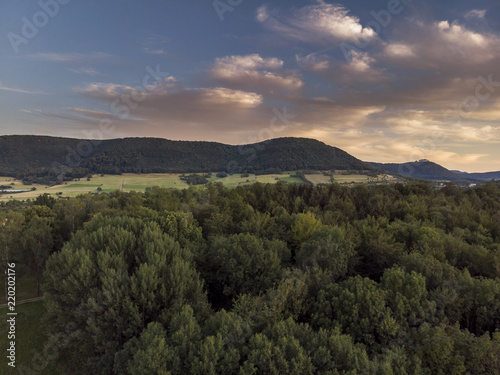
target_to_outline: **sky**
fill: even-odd
[[[198,140],[237,144],[248,144],[280,137],[308,137],[338,147],[363,160],[377,162],[406,162],[428,159],[454,170],[481,172],[500,170],[500,2],[496,0],[356,0],[336,2],[325,0],[147,0],[44,0],[36,1],[0,0],[0,135],[30,134],[92,139],[134,137],[158,137],[176,140]]]

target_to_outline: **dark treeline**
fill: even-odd
[[[341,187],[337,185],[258,184],[230,189],[217,184],[180,190],[153,188],[143,193],[115,193],[55,199],[45,195],[28,204],[9,202],[0,208],[0,240],[2,256],[23,265],[42,282],[47,312],[46,321],[50,339],[60,346],[58,362],[68,374],[500,374],[500,185],[491,183],[464,190],[449,184],[441,190],[433,190],[425,181],[403,185]]]
[[[254,144],[236,146],[213,142],[189,141],[174,141],[157,138],[128,138],[97,141],[27,135],[25,136],[0,136],[0,175],[18,178],[26,184],[35,183],[48,185],[83,177],[92,174],[153,173],[200,173],[217,172],[270,174],[285,171],[310,170],[349,170],[373,172],[374,168],[342,150],[313,139],[299,138],[278,138]]]

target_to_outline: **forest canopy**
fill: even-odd
[[[57,340],[62,345],[57,362],[66,374],[500,374],[500,184],[490,183],[463,190],[450,183],[438,191],[425,182],[375,186],[358,186],[286,184],[280,182],[227,189],[221,183],[181,190],[153,188],[143,193],[123,192],[55,199],[44,194],[31,203],[2,202],[0,240],[2,258],[22,263],[39,280],[45,299],[48,340]]]

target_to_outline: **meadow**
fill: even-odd
[[[22,304],[16,307],[17,316],[16,317],[16,368],[7,366],[8,359],[6,355],[0,356],[0,373],[5,374],[47,374],[54,375],[60,373],[57,369],[53,356],[53,351],[57,350],[57,346],[51,347],[45,346],[47,335],[43,319],[45,308],[42,300],[30,303]],[[2,351],[8,352],[7,339],[8,326],[6,319],[2,319],[0,326],[0,337],[2,337]],[[0,315],[6,318],[7,310],[5,306],[0,309]]]
[[[45,309],[43,301],[38,301],[26,303],[22,303],[22,301],[36,297],[36,280],[22,264],[18,264],[20,273],[16,276],[16,335],[15,339],[16,345],[16,369],[7,366],[7,356],[0,356],[0,369],[5,372],[0,372],[2,374],[47,374],[54,375],[60,373],[56,368],[55,361],[51,359],[50,347],[45,347],[47,336],[43,318],[44,320]],[[0,335],[2,344],[1,349],[6,351],[9,340],[7,340],[7,334],[9,326],[5,318],[0,325]],[[7,317],[7,307],[5,307],[4,277],[0,282],[0,316]]]
[[[25,185],[19,180],[9,177],[0,177],[0,185],[11,186],[13,190],[18,190],[36,189],[27,192],[11,194],[0,194],[0,201],[14,199],[21,200],[32,199],[44,193],[54,196],[74,197],[86,193],[111,192],[117,190],[121,190],[125,192],[136,191],[143,191],[147,188],[156,186],[160,187],[182,189],[189,186],[186,182],[180,179],[181,174],[172,174],[155,173],[151,174],[94,175],[89,181],[85,178],[81,178],[58,185],[51,186],[34,184],[30,185]],[[295,172],[284,172],[283,174],[249,175],[244,177],[240,174],[235,174],[224,178],[216,177],[214,173],[208,180],[212,182],[222,182],[224,186],[232,188],[251,184],[256,182],[265,183],[275,183],[279,181],[287,183],[304,183],[301,178],[295,176]],[[389,181],[393,182],[397,180],[391,176],[381,175],[376,178],[358,174],[344,175],[337,174],[333,176],[335,183],[345,184],[364,183],[381,183]],[[319,173],[315,174],[306,174],[305,179],[314,184],[331,183],[331,177]]]

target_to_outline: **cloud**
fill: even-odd
[[[64,109],[84,116],[94,118],[101,119],[109,117],[113,117],[115,116],[111,113],[106,111],[97,110],[93,110],[84,108],[77,108],[68,107],[64,108]]]
[[[167,53],[164,49],[160,48],[156,48],[144,47],[143,50],[145,53],[153,55],[167,55]]]
[[[441,21],[434,25],[439,31],[438,35],[442,40],[451,44],[455,46],[466,47],[464,48],[472,47],[487,48],[489,45],[489,41],[487,37],[482,35],[479,33],[469,30],[465,27],[455,22],[451,24],[447,21]]]
[[[38,91],[34,91],[21,89],[8,87],[4,86],[0,81],[0,91],[5,91],[18,93],[34,95],[47,95],[47,93]]]
[[[474,9],[465,14],[464,18],[465,17],[467,19],[480,19],[480,20],[484,19],[487,12],[486,10],[482,10]]]
[[[77,74],[92,76],[94,77],[99,76],[105,76],[104,74],[100,72],[93,68],[85,67],[79,67],[81,68],[73,69],[68,69],[71,71]]]
[[[239,132],[238,127],[242,127],[247,131],[266,122],[266,112],[263,108],[263,97],[257,93],[220,87],[188,88],[181,85],[179,81],[172,77],[168,77],[160,83],[140,89],[129,86],[107,83],[92,83],[74,90],[85,96],[99,101],[99,105],[109,105],[111,115],[119,118],[117,125],[122,135],[133,135],[144,123],[148,123],[148,131],[151,136],[157,133],[171,138],[192,139],[199,139],[199,133],[213,134],[214,140],[220,135],[227,140]],[[78,109],[73,112],[79,112],[91,117],[94,113]]]
[[[331,99],[323,97],[318,97],[313,99],[305,98],[294,98],[289,101],[297,117],[296,126],[307,131],[314,128],[335,129],[362,128],[374,114],[381,113],[386,107],[382,104],[358,103],[354,100],[349,103],[344,103],[336,99]]]
[[[407,19],[403,28],[397,23],[388,32],[386,41],[377,38],[377,43],[373,43],[361,50],[352,50],[347,63],[338,57],[340,53],[332,53],[328,50],[295,57],[300,69],[320,75],[333,85],[347,100],[358,102],[386,100],[388,104],[395,103],[419,104],[429,102],[431,97],[436,97],[436,103],[445,104],[450,102],[453,98],[462,99],[469,95],[476,88],[467,79],[477,80],[480,75],[486,76],[495,72],[500,73],[500,36],[493,33],[478,31],[457,21],[425,21],[414,19]],[[371,82],[377,86],[368,86]],[[271,12],[267,9],[268,14],[271,18]],[[378,95],[373,95],[375,88]],[[453,86],[454,92],[448,89]]]
[[[463,110],[463,102],[475,96],[479,76],[488,77],[491,73],[494,82],[500,82],[500,36],[478,26],[476,21],[482,15],[468,16],[458,21],[451,19],[426,20],[407,18],[396,20],[379,37],[373,30],[362,27],[360,20],[342,6],[316,2],[309,6],[277,10],[268,5],[258,8],[255,19],[268,31],[266,37],[277,36],[282,43],[272,45],[288,49],[265,56],[258,48],[259,53],[222,56],[215,59],[198,86],[186,87],[173,76],[143,89],[115,83],[96,82],[83,85],[75,90],[87,103],[75,108],[64,108],[64,112],[44,115],[46,119],[71,120],[83,129],[93,129],[101,118],[110,118],[117,126],[113,137],[145,135],[177,139],[214,140],[230,143],[244,143],[269,128],[270,120],[275,116],[272,105],[286,105],[297,117],[275,136],[299,136],[312,137],[341,148],[365,160],[389,162],[403,162],[426,158],[453,168],[470,170],[472,165],[498,165],[498,145],[500,141],[500,89],[496,85],[489,99],[481,100],[476,110]],[[79,61],[77,66],[94,66],[80,54],[41,54],[37,58],[60,62]],[[338,43],[345,40],[354,45],[356,41],[373,40],[364,49],[353,51],[348,62],[344,59]],[[161,56],[167,49],[162,41],[138,46],[144,52]],[[128,108],[130,114],[123,117],[114,104]],[[446,118],[448,112],[460,119],[457,123]],[[92,76],[92,71],[80,68],[75,71]],[[288,48],[290,39],[296,49]],[[295,53],[295,59],[284,58]],[[42,115],[31,109],[34,115]]]
[[[379,123],[386,125],[387,131],[394,136],[401,136],[432,140],[433,143],[468,142],[500,143],[500,126],[493,124],[491,125],[479,122],[474,119],[468,119],[464,118],[460,123],[453,121],[448,121],[447,117],[443,115],[444,111],[436,110],[415,110],[393,109],[382,115],[378,118]]]
[[[167,107],[174,103],[189,105],[191,111],[196,111],[196,106],[232,106],[235,108],[252,108],[260,105],[263,101],[263,97],[256,93],[230,89],[222,87],[200,88],[182,88],[173,77],[169,77],[159,84],[140,89],[129,86],[107,83],[92,83],[82,88],[75,88],[77,92],[93,98],[111,101],[127,97],[129,102],[132,101],[134,105],[130,105],[131,108],[153,104],[161,103]]]
[[[384,70],[376,67],[376,59],[366,52],[351,51],[351,59],[347,64],[343,61],[336,60],[328,55],[312,53],[303,57],[297,55],[296,60],[299,67],[304,70],[315,73],[320,75],[329,81],[337,85],[343,85],[344,89],[354,83],[359,83],[380,82],[385,80]]]
[[[337,67],[336,71],[330,71],[329,73],[332,79],[345,84],[360,83],[379,83],[386,80],[386,77],[383,69],[376,67],[376,59],[371,56],[366,52],[351,51],[351,61],[348,63]]]
[[[239,90],[233,90],[222,87],[217,87],[213,88],[193,89],[200,94],[200,100],[205,103],[217,105],[234,105],[243,108],[253,108],[263,103],[263,97],[255,93],[241,91]]]
[[[395,58],[410,58],[415,57],[415,54],[412,47],[408,45],[402,44],[404,43],[396,43],[394,44],[388,44],[385,48],[385,53],[389,56]]]
[[[257,12],[256,17],[257,21],[262,22],[260,23],[267,21],[269,18],[270,17],[267,6],[265,5],[261,5],[257,10]]]
[[[65,113],[54,115],[54,119],[59,119],[63,116],[70,118],[82,129],[90,131],[98,126],[102,119],[110,119],[116,128],[112,136],[116,137],[137,136],[138,132],[142,135],[163,137],[173,139],[196,140],[202,139],[230,143],[237,143],[244,139],[250,139],[253,135],[257,136],[262,128],[269,128],[271,119],[276,116],[273,109],[264,104],[264,99],[262,95],[254,92],[218,86],[208,87],[184,87],[181,82],[173,77],[169,77],[160,82],[141,88],[111,83],[96,82],[76,87],[75,92],[93,101],[98,110],[82,108],[64,108]]]
[[[30,110],[26,109],[21,109],[20,111],[25,113],[32,114],[38,113],[42,113],[42,110],[40,109],[34,109]]]
[[[304,121],[295,129],[294,135],[317,137],[325,142],[339,147],[364,160],[388,162],[406,162],[426,158],[451,168],[464,170],[481,169],[481,165],[499,165],[497,146],[500,142],[500,127],[497,122],[500,115],[500,88],[489,85],[489,98],[478,99],[476,95],[478,86],[482,87],[480,94],[488,93],[477,77],[483,77],[497,85],[500,80],[500,38],[498,34],[475,30],[471,25],[449,20],[425,21],[408,19],[403,29],[397,25],[388,31],[386,41],[380,40],[361,51],[354,51],[348,63],[338,60],[338,54],[322,52],[295,57],[299,68],[327,79],[321,82],[321,94],[309,103],[305,99],[296,103],[295,110]],[[306,85],[304,92],[311,88]]]
[[[166,137],[173,139],[186,139],[199,140],[202,133],[209,137],[213,134],[213,140],[226,141],[234,140],[233,136],[238,133],[245,133],[269,122],[272,112],[267,108],[262,108],[263,98],[259,94],[221,87],[189,88],[182,87],[172,76],[155,85],[151,85],[146,88],[138,89],[130,86],[108,83],[92,83],[75,89],[76,92],[85,97],[94,100],[99,109],[92,109],[77,107],[67,107],[52,111],[43,111],[25,110],[24,112],[36,117],[55,122],[71,123],[83,131],[90,132],[98,127],[103,120],[109,121],[116,130],[111,134],[113,138],[127,136],[137,136],[139,130],[142,135]]]
[[[483,127],[451,126],[442,121],[437,121],[427,111],[409,110],[402,108],[393,109],[386,113],[387,108],[354,106],[346,107],[332,101],[322,100],[296,110],[300,117],[308,120],[292,129],[293,136],[313,137],[340,148],[363,160],[382,162],[409,162],[425,158],[444,165],[449,168],[471,170],[471,166],[495,161],[495,151],[489,153],[485,152],[485,145],[490,144],[494,147],[499,142],[500,134],[498,127]],[[488,137],[488,143],[483,142]],[[303,111],[308,107],[308,112]]]
[[[168,55],[166,50],[164,46],[171,42],[170,38],[162,35],[157,34],[153,34],[145,38],[142,43],[142,49],[145,53],[153,55],[162,56]]]
[[[21,113],[22,112],[29,114],[37,118],[42,118],[44,122],[51,121],[51,122],[58,121],[66,125],[70,122],[78,124],[81,123],[89,122],[88,118],[80,116],[76,116],[72,113],[68,113],[65,109],[61,110],[51,111],[46,111],[39,109],[28,110],[26,109],[21,109]],[[93,123],[98,122],[97,115],[90,121]],[[103,117],[99,117],[99,120],[105,118]],[[71,110],[72,109],[66,109]]]
[[[282,60],[275,58],[264,58],[256,54],[241,56],[228,56],[216,59],[214,67],[210,71],[212,78],[224,83],[237,87],[254,89],[258,91],[264,90],[269,91],[276,89],[296,90],[302,87],[304,84],[300,76],[295,72],[286,71],[282,70],[284,63]]]
[[[113,55],[107,53],[101,52],[94,52],[89,54],[75,53],[38,53],[30,55],[31,58],[37,60],[53,62],[62,63],[70,63],[74,64],[81,63],[93,62],[110,61],[114,59]]]
[[[328,71],[331,66],[330,58],[328,56],[312,53],[302,57],[296,54],[296,59],[297,63],[301,69],[318,73],[321,72]]]
[[[423,159],[430,160],[451,169],[470,169],[470,166],[481,162],[480,159],[488,158],[489,154],[481,153],[458,153],[450,150],[444,145],[440,144],[433,148],[423,147],[415,144],[410,141],[406,141],[402,139],[382,144],[372,144],[367,147],[367,152],[366,157],[376,157],[378,162],[400,162],[398,163],[412,162]]]
[[[371,57],[365,52],[360,52],[352,51],[352,58],[351,62],[347,64],[347,70],[357,73],[364,73],[372,71],[372,65],[375,61],[375,59]]]
[[[466,74],[472,67],[489,63],[493,66],[495,61],[500,59],[500,37],[495,34],[476,31],[456,21],[451,22],[447,20],[428,23],[414,20],[407,23],[407,31],[398,39],[385,44],[384,53],[388,63],[394,63],[400,67],[415,68],[422,70],[433,70],[442,69],[450,73]]]
[[[372,40],[377,36],[374,30],[370,28],[363,27],[358,17],[350,15],[348,10],[344,7],[340,5],[329,4],[321,0],[318,0],[315,4],[291,11],[286,14],[282,15],[276,11],[272,11],[266,6],[258,7],[256,18],[265,27],[278,33],[284,37],[314,44],[330,45],[337,41],[346,41],[355,42]]]

